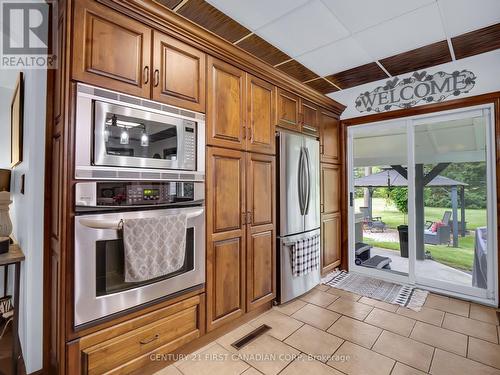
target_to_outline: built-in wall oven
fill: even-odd
[[[146,180],[177,179],[191,179],[202,180],[204,176],[205,118],[204,114],[181,109],[144,99],[78,83],[77,88],[76,110],[75,175],[76,179],[139,179]]]
[[[101,182],[80,182],[76,184],[75,251],[74,263],[75,269],[75,295],[74,304],[75,310],[74,323],[76,327],[83,327],[128,309],[136,308],[140,306],[199,286],[205,282],[205,224],[204,201],[204,183],[193,181],[103,181]],[[124,262],[123,221],[130,219],[158,217],[164,215],[174,215],[184,213],[187,217],[184,263],[181,268],[164,276],[142,282],[125,282]]]

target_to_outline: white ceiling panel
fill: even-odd
[[[439,0],[439,4],[441,8],[446,31],[449,37],[455,36],[478,29],[495,24],[500,22],[500,0]]]
[[[349,35],[348,30],[342,25],[328,8],[320,0],[315,0],[307,4],[294,10],[282,17],[255,31],[260,36],[292,57],[299,55],[325,45],[329,43],[343,38]]]
[[[416,9],[437,0],[372,0],[368,1],[364,0],[322,0],[352,33],[358,32],[362,30]]]
[[[354,36],[373,58],[379,59],[417,48],[442,40],[446,38],[441,20],[437,3],[429,5],[365,30],[355,35]]]
[[[354,67],[369,63],[373,61],[370,57],[354,38],[348,37],[297,57],[295,59],[319,75],[324,76],[331,74],[340,72]]]
[[[272,21],[280,17],[290,11],[304,4],[310,0],[237,0],[207,0],[207,2],[246,27],[252,30],[259,28]]]

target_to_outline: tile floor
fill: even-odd
[[[285,305],[273,308],[187,357],[160,371],[155,375],[239,375],[274,374],[287,375],[340,375],[344,374],[363,375],[410,375],[414,374],[473,375],[500,374],[500,348],[499,341],[500,329],[497,310],[451,298],[430,294],[423,309],[416,312],[322,285],[306,295]],[[230,344],[262,324],[270,325],[272,329],[240,350],[233,349]]]

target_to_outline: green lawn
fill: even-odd
[[[373,198],[373,216],[381,216],[383,221],[391,228],[395,228],[399,225],[408,223],[406,215],[398,211],[392,203],[383,198]],[[486,210],[484,209],[465,209],[465,216],[467,224],[467,229],[473,230],[481,226],[486,226],[487,221]],[[447,208],[425,207],[425,219],[431,221],[441,220],[445,211],[451,211],[451,208]],[[357,198],[355,203],[356,211],[359,211],[359,207],[363,205],[363,198]],[[460,219],[460,208],[459,210],[459,221]]]
[[[486,226],[487,220],[485,209],[466,209],[465,215],[467,223],[467,229],[472,232],[464,237],[459,237],[459,247],[455,248],[444,245],[425,245],[426,250],[430,251],[434,260],[458,269],[468,271],[472,270],[474,251],[474,229],[481,226]],[[392,203],[382,198],[373,198],[373,216],[380,216],[385,223],[391,228],[395,229],[398,225],[407,224],[407,216],[398,211]],[[444,212],[450,208],[443,208],[425,207],[425,219],[431,221],[441,220]],[[399,242],[380,242],[369,239],[365,237],[362,241],[373,246],[399,251]],[[357,212],[359,207],[363,205],[363,198],[357,198],[355,203]]]

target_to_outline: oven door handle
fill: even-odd
[[[82,225],[92,229],[120,230],[123,229],[123,222],[128,219],[125,217],[119,220],[111,220],[93,219],[83,218],[79,219],[79,223]],[[201,208],[186,214],[188,220],[192,218],[196,217],[202,214],[205,209]],[[160,215],[163,216],[165,215]]]

